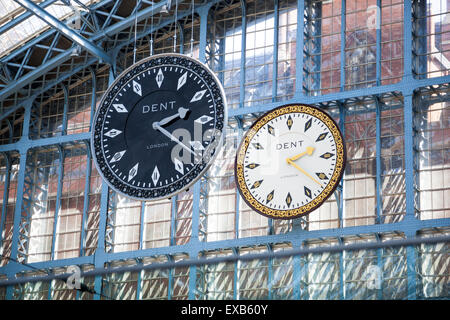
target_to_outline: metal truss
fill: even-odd
[[[133,26],[136,21],[140,23],[144,22],[146,26],[150,25],[149,17],[159,15],[160,20],[171,16],[167,13],[161,13],[169,3],[169,1],[162,1],[155,3],[144,1],[140,1],[135,9],[126,16],[121,16],[116,13],[123,1],[104,0],[90,7],[88,12],[83,12],[80,29],[75,31],[69,28],[64,24],[51,18],[42,8],[52,3],[45,2],[38,6],[26,1],[19,0],[22,5],[26,5],[33,10],[35,14],[44,19],[49,18],[53,23],[54,28],[44,32],[18,49],[0,59],[1,72],[0,79],[0,99],[3,103],[2,118],[16,110],[20,104],[30,97],[36,95],[35,88],[41,88],[55,80],[59,82],[61,78],[70,74],[79,67],[85,67],[99,61],[113,63],[112,59],[120,48],[130,42],[129,36],[133,31]],[[139,39],[147,35],[150,31],[146,28],[138,35]],[[75,42],[91,52],[80,50],[71,42]],[[23,20],[29,15],[25,12],[18,19]],[[3,31],[7,30],[16,24],[10,23]],[[128,35],[128,40],[122,41],[123,34]],[[40,50],[45,50],[45,54],[36,54]],[[178,0],[179,4],[183,4],[183,0]],[[38,57],[42,57],[40,61],[35,61]],[[186,11],[184,17],[190,12]],[[107,49],[101,49],[100,45]],[[184,14],[180,14],[181,19]],[[189,7],[188,3],[185,8]]]
[[[415,300],[417,289],[416,258],[415,245],[449,241],[448,236],[435,238],[418,238],[428,230],[446,230],[450,225],[450,218],[418,220],[416,216],[414,146],[414,97],[418,94],[430,97],[431,101],[442,101],[445,92],[449,90],[450,76],[427,78],[415,75],[423,73],[414,62],[413,57],[421,47],[413,38],[415,25],[412,18],[422,2],[404,1],[404,50],[403,79],[397,83],[366,88],[345,90],[345,41],[341,41],[340,91],[323,95],[310,95],[311,90],[320,89],[319,78],[320,64],[312,64],[320,51],[320,42],[313,36],[321,26],[313,17],[320,17],[320,3],[312,1],[298,1],[296,67],[296,80],[294,97],[284,101],[277,101],[277,89],[274,85],[271,102],[244,108],[246,50],[241,51],[240,98],[239,108],[229,110],[230,122],[237,126],[239,143],[248,120],[285,103],[300,103],[314,104],[339,113],[341,129],[349,106],[363,109],[371,105],[376,113],[376,147],[380,148],[380,113],[386,100],[394,100],[394,106],[403,110],[404,130],[405,185],[406,213],[400,221],[384,223],[380,208],[377,209],[376,224],[343,227],[343,198],[342,185],[336,194],[339,214],[340,228],[307,230],[308,221],[293,221],[288,233],[239,238],[239,195],[236,195],[236,231],[234,239],[206,242],[208,182],[203,178],[193,186],[192,228],[189,243],[175,246],[176,228],[176,198],[172,199],[170,246],[123,252],[113,252],[115,214],[113,196],[107,186],[102,186],[97,249],[93,255],[83,255],[87,232],[82,227],[80,257],[34,263],[33,267],[48,271],[50,275],[19,279],[15,277],[30,271],[27,266],[11,261],[0,270],[6,277],[0,285],[8,285],[6,296],[10,300],[15,292],[12,285],[32,281],[48,281],[66,276],[63,272],[52,273],[70,265],[91,265],[93,269],[84,275],[94,277],[93,286],[98,293],[102,291],[102,275],[123,272],[139,272],[138,278],[143,277],[141,272],[155,268],[168,268],[169,287],[174,285],[175,267],[189,267],[188,298],[193,299],[206,294],[197,291],[197,275],[201,273],[207,286],[209,269],[201,267],[206,264],[234,262],[232,268],[236,278],[243,261],[254,259],[269,259],[267,269],[270,287],[277,271],[276,258],[292,257],[293,279],[298,285],[291,294],[296,298],[311,298],[307,290],[300,289],[299,282],[308,277],[304,270],[318,261],[305,258],[309,254],[318,254],[332,266],[337,260],[340,266],[350,265],[346,252],[353,250],[374,250],[371,261],[380,266],[386,263],[395,264],[395,255],[385,255],[384,249],[401,245],[402,255],[406,257],[407,298]],[[63,83],[62,90],[54,90],[67,97],[67,87],[63,84],[69,77],[89,67],[89,73],[95,85],[96,78],[94,65],[101,69],[100,59],[113,65],[108,81],[112,82],[118,69],[116,57],[119,53],[128,52],[134,41],[133,32],[135,19],[140,23],[137,39],[141,45],[151,45],[147,35],[156,33],[160,39],[173,31],[173,17],[162,12],[169,1],[152,2],[140,0],[130,16],[121,16],[118,11],[122,1],[105,0],[93,5],[84,15],[81,29],[62,35],[63,27],[46,31],[10,54],[0,59],[0,99],[3,108],[0,120],[4,120],[20,109],[24,110],[21,137],[18,141],[0,146],[0,152],[6,155],[18,150],[20,159],[11,256],[22,262],[26,262],[31,208],[32,189],[40,185],[39,177],[45,177],[34,166],[34,147],[56,147],[60,158],[58,170],[60,177],[63,172],[64,147],[69,143],[82,142],[89,151],[90,132],[66,135],[66,128],[62,128],[61,135],[33,140],[29,138],[30,133],[37,125],[38,114],[33,114],[33,104],[37,96]],[[245,31],[247,0],[235,1],[208,1],[197,3],[195,9],[200,21],[199,59],[211,65],[224,66],[222,44],[211,36],[210,26],[215,14],[211,9],[241,8],[242,12],[242,27]],[[321,280],[338,283],[336,296],[343,298],[345,277],[341,270],[333,270],[321,276]],[[87,213],[91,156],[87,154],[88,165],[86,172],[83,226],[87,223]],[[376,170],[377,203],[381,203],[381,151],[377,149]],[[180,25],[187,25],[191,13],[186,2],[179,14]],[[262,248],[266,254],[245,257],[243,248]],[[276,255],[274,245],[288,243],[293,250]],[[232,254],[212,260],[198,259],[209,252]],[[73,57],[74,46],[68,40],[80,39],[79,45],[86,50]],[[36,49],[46,50],[42,60],[37,63],[31,61]],[[165,264],[144,264],[144,259],[165,257]],[[134,266],[121,268],[113,266],[117,261],[134,262]],[[345,243],[350,236],[365,242],[353,246]],[[55,1],[47,0],[35,7],[38,12]],[[377,84],[381,79],[380,62],[376,61]],[[403,239],[396,243],[386,242],[384,236]],[[274,27],[274,48],[278,48],[278,31]],[[277,82],[277,66],[274,62],[272,80]],[[174,261],[180,255],[189,257],[183,263]],[[235,280],[232,299],[239,298]],[[57,203],[61,195],[61,177],[58,183]],[[379,54],[381,34],[377,32],[377,51]],[[279,11],[279,1],[274,0],[275,16]],[[241,40],[242,48],[246,48],[246,39],[244,31]],[[93,89],[91,111],[95,108],[95,91]],[[345,23],[341,23],[341,34],[345,40]],[[17,18],[21,21],[31,14],[27,12]],[[318,250],[307,246],[317,243],[321,246]],[[5,31],[13,26],[12,22],[0,29]],[[149,19],[154,14],[156,22],[153,26]],[[345,21],[345,10],[342,9],[341,21]],[[142,287],[138,279],[138,296]],[[341,8],[345,8],[346,1],[342,0]],[[272,292],[268,298],[277,298]],[[275,228],[271,220],[269,229]],[[24,4],[31,1],[19,0]],[[383,298],[379,291],[377,298]]]

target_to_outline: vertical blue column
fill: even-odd
[[[1,154],[2,154],[5,159],[5,166],[6,172],[5,177],[4,190],[2,208],[1,212],[0,229],[0,248],[2,248],[3,244],[3,240],[4,240],[2,236],[7,213],[7,207],[9,191],[10,174],[11,166],[11,162],[8,154],[2,152]]]
[[[89,204],[90,183],[90,179],[92,171],[92,158],[90,146],[90,141],[84,141],[86,148],[86,173],[85,180],[84,197],[82,219],[81,231],[80,242],[80,246],[79,257],[83,256],[86,243],[86,232],[88,216]],[[91,128],[95,112],[96,102],[96,75],[94,70],[90,66],[88,69],[90,72],[92,80],[91,105],[90,120],[90,128]]]
[[[414,141],[413,118],[413,92],[403,92],[404,98],[404,128],[405,140],[404,144],[405,152],[405,184],[406,210],[406,214],[405,221],[411,222],[415,220],[414,189],[414,149],[413,145]]]
[[[63,84],[62,83],[62,87],[64,95],[64,103],[63,112],[62,127],[62,131],[61,135],[63,135],[63,136],[67,134],[68,118],[69,99],[69,95],[68,88]]]
[[[233,289],[233,300],[237,300],[240,297],[238,284],[239,282],[239,274],[238,276],[239,270],[239,266],[240,260],[238,260],[234,262],[234,270]],[[234,255],[236,256],[239,255],[239,250],[236,248],[232,248],[233,254]]]
[[[416,261],[416,248],[413,246],[407,246],[406,249],[407,276],[407,300],[416,300],[417,296],[417,284]],[[415,232],[413,233],[407,233],[407,237],[411,238],[415,236]]]
[[[273,56],[273,60],[272,83],[272,102],[276,101],[277,92],[277,88],[278,66],[278,55],[279,33],[279,0],[274,0],[274,37]]]
[[[378,248],[377,250],[376,248],[377,260],[377,266],[380,271],[381,275],[379,276],[381,277],[380,281],[380,288],[376,288],[377,290],[377,299],[382,301],[383,297],[383,251],[384,249]],[[377,242],[381,243],[381,237],[377,232],[376,237]]]
[[[345,212],[344,207],[344,192],[345,190],[344,179],[341,179],[339,186],[340,192],[338,196],[339,197],[338,204],[338,212],[339,226],[340,228],[344,227],[344,218]],[[340,129],[343,136],[345,142],[346,131],[345,133],[345,125],[346,111],[345,106],[343,102],[339,101],[338,103],[339,109],[339,118],[340,116],[339,125]]]
[[[344,275],[345,261],[344,259],[345,251],[341,251],[340,253],[339,251],[339,299],[341,300],[345,300],[345,288]],[[342,236],[338,238],[339,245],[343,245],[344,244]]]
[[[105,241],[106,223],[108,207],[109,195],[109,188],[106,183],[102,183],[101,196],[99,227],[98,236],[97,247],[96,251],[94,255],[94,264],[95,268],[105,268],[104,264],[106,259],[105,245]],[[95,276],[94,285],[94,290],[99,294],[102,290],[102,276]],[[111,66],[109,72],[108,86],[111,86],[114,80],[115,76],[114,71],[115,67],[115,63]],[[100,295],[94,295],[94,300],[100,300]]]
[[[236,187],[236,201],[235,210],[236,210],[235,217],[234,236],[235,240],[239,238],[240,218],[240,194]],[[239,144],[242,139],[243,135],[243,123],[241,119],[242,118],[236,117],[238,132],[237,141]],[[273,219],[269,219],[269,227],[271,227],[271,220]]]
[[[375,96],[376,112],[376,224],[382,223],[382,208],[381,183],[382,185],[381,176],[381,108],[379,98]]]
[[[173,278],[174,268],[171,268],[167,270],[168,274],[168,295],[167,300],[171,300],[172,298],[173,282]],[[191,288],[189,288],[189,300],[193,300],[195,296],[194,293],[193,291],[192,293],[192,299],[191,296]],[[173,258],[171,256],[167,255],[168,262],[173,262]],[[191,275],[190,273],[189,280],[191,283]]]
[[[404,123],[405,145],[405,159],[406,211],[405,222],[412,222],[415,220],[414,199],[414,158],[413,139],[414,135],[413,128],[413,89],[402,91],[404,98]],[[413,79],[412,70],[413,66],[412,61],[412,1],[404,1],[404,72],[403,81],[406,83],[412,83]],[[416,263],[415,250],[414,246],[408,246],[406,249],[408,287],[408,299],[416,300],[416,276],[415,267]],[[406,234],[407,237],[416,237],[416,232],[412,227]]]
[[[176,237],[177,221],[176,216],[177,218],[177,196],[175,196],[171,198],[171,214],[170,233],[170,238],[169,242],[171,246],[176,245]]]
[[[299,269],[299,291],[298,295],[299,299],[304,298],[305,300],[309,300],[310,299],[308,286],[309,286],[309,276],[308,278],[309,272],[309,259],[308,254],[305,254],[301,256],[297,256],[299,261],[299,267],[302,269]],[[308,245],[307,241],[302,241],[302,247],[306,249]],[[303,282],[304,285],[303,292],[300,289],[301,283]],[[302,258],[303,260],[303,267],[302,264]]]
[[[406,81],[412,80],[412,70],[413,66],[412,61],[412,40],[413,42],[412,35],[412,1],[404,1],[404,28],[403,32],[404,36],[404,73],[403,80]]]
[[[23,193],[27,159],[27,153],[28,149],[25,147],[19,150],[20,156],[19,171],[17,181],[17,189],[16,202],[14,212],[13,232],[10,257],[17,260],[19,243],[20,227],[22,213]],[[32,104],[34,97],[25,103],[25,110],[21,142],[23,141],[27,142],[28,138]],[[6,292],[6,299],[10,301],[13,297],[13,286],[8,286]],[[15,276],[14,268],[11,268],[10,274],[7,274],[8,278],[11,278]],[[11,261],[8,263],[12,263]]]
[[[53,232],[51,252],[51,260],[55,260],[55,255],[56,239],[58,223],[60,207],[61,207],[61,198],[62,188],[64,173],[64,168],[65,152],[64,148],[59,145],[58,144],[59,163],[57,171],[58,178],[56,199],[54,217]],[[51,287],[51,282],[50,285]]]
[[[199,217],[200,211],[199,207],[200,201],[201,181],[199,180],[194,184],[193,191],[192,227],[190,244],[192,244],[193,250],[189,251],[190,257],[188,258],[198,258],[199,226],[200,219]],[[211,4],[203,7],[199,10],[200,22],[200,30],[199,53],[199,60],[204,63],[206,60],[207,32],[208,20],[208,14],[211,7]],[[189,286],[188,299],[192,300],[195,299],[197,266],[190,266],[189,273]],[[169,278],[171,278],[172,270],[170,270]]]
[[[346,59],[345,55],[346,39],[346,14],[345,16],[346,10],[346,0],[342,0],[341,5],[341,34],[340,61],[340,91],[344,91],[345,87],[345,77],[346,79],[345,71]]]
[[[296,75],[295,94],[295,98],[302,98],[303,94],[303,79],[304,57],[304,15],[305,5],[303,0],[299,0],[297,4],[297,23],[296,46]]]
[[[419,79],[423,79],[427,78],[427,60],[428,58],[426,54],[427,52],[427,38],[426,36],[429,31],[427,29],[427,0],[417,0],[413,2],[414,7],[412,9],[415,14],[415,18],[420,17],[422,18],[413,22],[416,24],[411,27],[414,32],[415,37],[416,38],[412,39],[413,43],[413,54],[412,56],[416,64],[412,66],[412,68]]]
[[[242,20],[242,24],[241,29],[242,27],[241,42],[241,53],[240,76],[240,100],[239,107],[242,108],[244,107],[245,99],[245,75],[246,53],[246,34],[247,22],[246,13],[247,9],[246,6],[246,2],[245,0],[241,0]]]
[[[405,192],[406,202],[406,215],[404,220],[406,224],[407,232],[404,232],[408,238],[412,238],[416,237],[416,231],[414,228],[413,222],[416,220],[415,216],[414,193],[415,192],[414,185],[414,156],[413,141],[414,137],[413,126],[413,99],[412,92],[403,92],[404,96],[404,111],[405,155],[405,182],[406,188]],[[414,246],[408,246],[406,249],[408,290],[408,299],[412,300],[416,299],[416,255]],[[409,227],[409,223],[412,223],[411,227]]]
[[[92,170],[91,165],[91,158],[90,146],[88,142],[84,140],[86,147],[86,168],[85,179],[84,196],[83,209],[81,225],[80,246],[79,255],[80,257],[84,255],[84,252],[86,243],[86,232],[88,216],[89,203],[90,183],[90,178]]]
[[[320,95],[321,89],[321,67],[322,59],[321,50],[322,41],[321,37],[316,37],[321,34],[322,26],[322,2],[318,2],[314,4],[314,8],[311,7],[310,13],[314,12],[314,23],[310,30],[314,30],[316,32],[315,37],[311,39],[311,43],[315,43],[311,46],[314,47],[314,52],[308,52],[313,55],[313,59],[312,57],[313,63],[315,67],[314,72],[314,80],[311,76],[312,81],[311,81],[309,89],[318,92]]]
[[[139,243],[139,248],[140,250],[144,249],[144,238],[145,220],[145,211],[146,203],[145,201],[141,201],[140,216]]]
[[[382,58],[381,53],[381,23],[382,19],[381,10],[381,0],[377,0],[376,21],[376,84],[377,86],[381,85],[381,62]]]
[[[269,258],[267,262],[268,264],[268,299],[271,300],[273,299],[272,288],[272,283],[274,279],[273,270],[273,266],[274,260],[273,258]],[[268,244],[267,247],[268,252],[271,253],[273,252],[273,249],[271,244]]]
[[[292,284],[293,288],[293,299],[298,300],[301,298],[300,290],[301,280],[301,256],[297,255],[293,257],[293,278],[292,276],[293,282]]]

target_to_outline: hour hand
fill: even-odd
[[[160,126],[164,126],[171,122],[173,120],[179,118],[183,119],[186,118],[187,115],[190,110],[186,108],[180,107],[177,113],[171,116],[165,118],[157,122]]]
[[[312,154],[315,149],[314,147],[308,147],[307,146],[306,151],[305,151],[297,155],[290,158],[289,159],[289,160],[294,161],[295,161],[307,154],[308,156],[312,155]]]
[[[166,130],[162,128],[158,122],[154,122],[152,125],[153,129],[156,130],[160,131],[162,134],[171,139],[171,141],[174,141],[186,150],[195,156],[197,155],[189,148],[189,147],[184,144],[178,139]]]

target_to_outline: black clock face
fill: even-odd
[[[221,143],[223,128],[226,121],[226,103],[223,90],[218,80],[208,68],[199,62],[187,56],[176,54],[154,56],[144,60],[124,71],[111,86],[104,95],[95,116],[92,133],[92,151],[97,168],[103,177],[113,189],[132,198],[147,200],[166,198],[188,188],[205,172],[216,154]]]

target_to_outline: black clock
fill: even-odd
[[[224,125],[227,121],[226,100],[223,88],[217,78],[209,68],[197,60],[181,54],[156,55],[140,61],[123,72],[106,91],[96,112],[92,129],[91,146],[94,162],[103,179],[116,191],[129,197],[140,200],[153,200],[171,197],[175,194],[188,188],[203,175],[218,152],[223,138]]]

